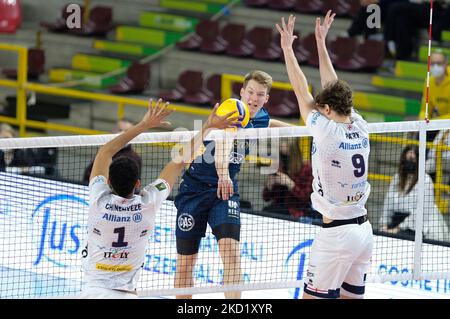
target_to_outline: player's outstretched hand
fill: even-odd
[[[219,106],[219,102],[218,104],[217,102],[213,110],[209,116],[205,125],[205,128],[214,128],[218,129],[235,128],[236,126],[236,122],[239,118],[239,114],[238,111],[232,111],[225,115],[221,116],[217,114],[217,110]]]
[[[316,19],[315,35],[317,43],[325,43],[325,40],[329,30],[333,22],[334,18],[336,14],[329,10],[325,16],[323,24],[321,26],[321,19],[319,18]]]
[[[164,119],[174,111],[169,109],[168,110],[169,102],[164,103],[162,99],[158,99],[153,107],[153,99],[149,100],[148,110],[141,122],[145,126],[146,130],[154,127],[166,127],[172,124]]]
[[[286,25],[284,17],[281,20],[281,28],[277,23],[276,26],[277,29],[280,34],[280,43],[283,50],[291,48],[295,39],[297,39],[297,36],[293,34],[294,32],[295,20],[295,16],[291,15],[290,15],[288,19],[288,23]]]

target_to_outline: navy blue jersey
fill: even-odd
[[[217,187],[218,178],[214,161],[215,147],[215,141],[204,141],[205,150],[202,155],[197,156],[189,167],[185,174],[187,174],[191,177],[197,180]],[[252,142],[256,144],[257,140],[234,140],[234,146],[230,155],[230,160],[229,169],[230,177],[233,181],[240,170],[240,166],[244,161],[245,157],[249,152],[249,147]],[[256,115],[255,117],[250,120],[246,128],[265,128],[269,126],[270,117],[267,111],[263,107]]]

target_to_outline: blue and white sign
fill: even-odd
[[[74,295],[80,292],[82,283],[81,257],[87,227],[88,207],[88,187],[5,173],[0,173],[0,292],[0,298],[27,298],[60,295]],[[311,225],[246,214],[241,214],[242,227],[241,234],[241,260],[244,283],[273,283],[303,279],[306,273],[311,246],[318,227]],[[176,243],[175,239],[176,211],[172,201],[166,201],[156,216],[155,225],[143,263],[143,268],[138,288],[148,290],[166,289],[173,286],[176,267]],[[370,275],[410,273],[413,266],[414,242],[375,236],[374,254]],[[366,297],[373,298],[442,297],[450,298],[450,280],[420,281],[410,280],[368,285]],[[194,275],[196,287],[215,286],[223,284],[223,271],[217,241],[208,228],[206,236],[202,240]],[[450,247],[422,245],[422,270],[435,273],[448,271],[450,256]],[[243,298],[299,298],[302,294],[302,289],[278,289],[243,292]],[[130,212],[132,222],[139,222],[142,217]],[[220,299],[224,294],[216,294]]]

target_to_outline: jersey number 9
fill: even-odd
[[[357,169],[353,171],[355,177],[362,177],[365,173],[365,166],[364,157],[360,154],[356,154],[352,156],[352,165]]]

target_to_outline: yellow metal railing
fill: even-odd
[[[27,65],[28,53],[28,49],[20,46],[5,44],[0,44],[0,50],[14,51],[18,53],[18,68],[17,79],[16,81],[8,80],[0,80],[0,85],[2,85],[13,88],[16,88],[17,102],[16,120],[4,120],[1,117],[0,120],[8,123],[18,125],[19,127],[19,133],[21,137],[25,134],[26,112],[26,93],[25,86],[27,82]]]
[[[435,167],[436,173],[436,179],[434,185],[435,197],[435,201],[439,209],[442,214],[447,214],[449,210],[448,203],[449,205],[449,201],[443,198],[443,194],[450,192],[450,185],[443,184],[443,172],[442,151],[450,151],[450,146],[446,145],[441,142],[441,144],[434,144],[431,142],[427,142],[426,145],[428,149],[434,148],[436,151],[436,163]],[[378,134],[371,134],[370,140],[375,142],[379,142],[395,144],[404,145],[410,144],[419,145],[419,141],[415,140],[393,137],[382,136]],[[391,176],[374,174],[369,174],[369,178],[375,180],[386,181],[390,181],[392,177]]]
[[[98,134],[103,132],[95,130],[60,124],[31,120],[27,119],[26,97],[26,93],[30,91],[40,93],[98,101],[117,103],[117,116],[120,120],[124,115],[125,109],[127,105],[142,107],[148,107],[148,101],[112,95],[95,93],[72,89],[54,87],[46,85],[33,83],[29,83],[27,77],[27,64],[28,48],[20,46],[0,43],[0,51],[14,51],[18,53],[18,76],[16,81],[4,79],[0,79],[0,86],[12,88],[16,88],[17,102],[17,106],[16,117],[0,116],[0,122],[8,123],[19,127],[19,136],[25,136],[27,127],[32,128],[49,129],[78,134]],[[436,181],[434,185],[437,205],[442,213],[448,213],[448,201],[442,198],[443,192],[450,192],[450,186],[442,183],[442,151],[450,151],[450,147],[443,144],[435,145],[432,143],[427,143],[427,148],[436,148]],[[243,83],[245,77],[236,75],[223,74],[221,82],[221,96],[223,100],[232,96],[232,82]],[[412,140],[394,137],[388,137],[375,134],[372,134],[371,141],[399,144],[419,144],[418,140]],[[176,105],[172,104],[170,108],[176,108],[178,112],[208,116],[212,110],[188,106]],[[309,154],[310,146],[310,138],[302,138],[299,143],[303,154]],[[392,177],[387,175],[373,174],[369,174],[369,179],[389,182]],[[292,86],[288,83],[277,82],[273,82],[272,88],[292,90]]]
[[[80,90],[54,87],[47,85],[33,83],[29,83],[27,79],[27,62],[28,48],[20,46],[0,43],[0,51],[14,51],[18,53],[18,77],[16,81],[4,79],[0,79],[0,86],[12,88],[16,89],[17,100],[16,117],[0,116],[0,121],[19,126],[19,136],[25,136],[27,128],[49,129],[77,134],[98,134],[106,132],[73,126],[46,122],[29,120],[27,119],[26,96],[26,92],[33,92],[59,96],[63,96],[98,101],[117,103],[117,118],[123,118],[126,106],[148,107],[148,101],[140,99],[130,98],[119,96],[89,92]],[[202,108],[171,104],[170,108],[175,109],[179,112],[183,113],[206,116],[210,114],[211,110]]]

